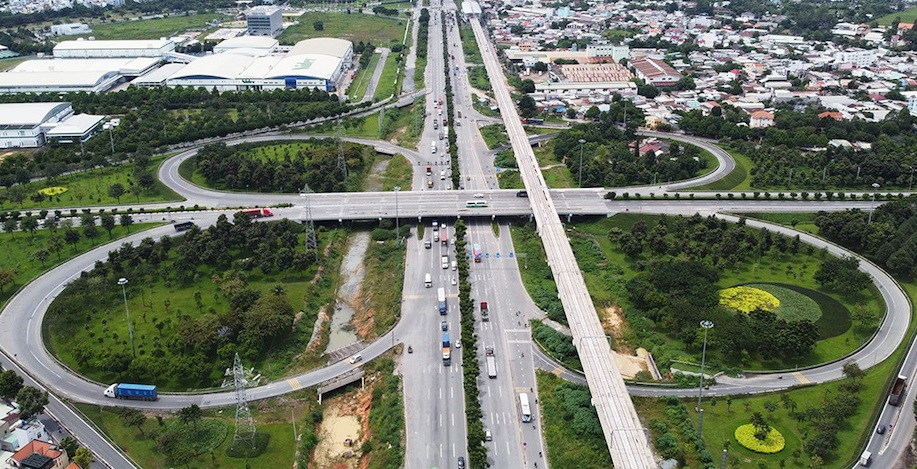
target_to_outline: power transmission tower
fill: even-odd
[[[302,222],[305,227],[305,246],[307,250],[317,250],[317,236],[315,231],[311,208],[310,194],[314,193],[307,184],[301,192],[304,202],[301,215]]]
[[[254,448],[255,444],[255,426],[248,405],[245,391],[246,383],[244,376],[244,372],[239,355],[236,353],[233,366],[233,373],[237,404],[235,423],[235,432],[233,442],[233,446],[241,442],[245,442]]]
[[[339,147],[339,154],[337,162],[337,167],[341,172],[345,180],[347,176],[347,166],[346,161],[344,156],[343,139],[343,135],[341,122],[340,118],[337,122],[337,136]]]

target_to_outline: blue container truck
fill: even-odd
[[[130,399],[148,400],[150,401],[158,399],[157,387],[154,385],[136,384],[120,383],[115,383],[108,387],[104,393],[105,396],[109,398]]]

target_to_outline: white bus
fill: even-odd
[[[520,393],[519,396],[520,406],[521,408],[522,422],[527,423],[531,422],[532,418],[528,397],[526,393]]]

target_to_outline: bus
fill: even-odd
[[[472,200],[466,202],[466,208],[486,208],[488,203],[484,200]]]
[[[444,226],[440,231],[440,241],[442,246],[447,246],[448,244],[448,232],[447,230]]]
[[[473,248],[473,252],[474,262],[479,264],[482,260],[482,253],[479,245],[474,243]]]
[[[519,398],[521,410],[522,420],[523,423],[527,423],[531,422],[532,418],[531,409],[530,409],[528,397],[526,393],[520,393]]]

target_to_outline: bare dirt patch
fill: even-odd
[[[625,324],[623,317],[623,311],[618,305],[612,305],[604,308],[601,319],[604,331],[615,339],[615,350],[628,354],[633,354],[633,350],[623,341],[623,335]]]
[[[375,310],[367,306],[362,290],[354,299],[354,304],[356,311],[352,320],[354,331],[361,340],[368,340],[372,338],[372,333],[375,321]]]
[[[346,394],[337,396],[325,402],[322,421],[318,434],[319,442],[315,449],[310,469],[358,469],[368,467],[368,458],[364,458],[360,450],[362,444],[368,438],[369,430],[369,416],[372,399],[372,385],[365,389],[352,391]],[[350,446],[346,445],[349,438]]]

